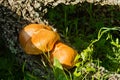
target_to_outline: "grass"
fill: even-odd
[[[5,47],[3,42],[5,41],[1,41],[0,44],[1,44],[0,48],[2,51],[0,53],[0,79],[3,80],[15,80],[16,79],[21,80],[23,78],[23,74],[21,70],[21,67],[18,65],[16,60],[15,59],[15,55],[10,53],[10,50]]]
[[[78,57],[76,58],[80,60],[79,61],[76,65],[76,67],[70,70],[64,70],[60,64],[55,58],[55,62],[52,68],[53,73],[49,73],[55,76],[54,77],[54,78],[49,77],[49,75],[45,75],[43,80],[94,80],[106,80],[109,78],[110,74],[119,74],[120,72],[120,40],[119,42],[120,36],[120,27],[119,29],[120,22],[120,18],[119,7],[117,6],[111,6],[105,5],[107,6],[96,5],[85,2],[81,4],[71,5],[60,4],[54,8],[48,7],[48,11],[43,18],[48,20],[48,21],[52,26],[54,23],[54,27],[56,27],[61,36],[64,41],[75,48],[79,53]],[[25,64],[24,62],[22,66],[19,66],[18,62],[16,61],[15,56],[13,53],[11,56],[11,52],[7,49],[5,49],[2,53],[0,57],[0,79],[3,80],[22,80],[20,79],[29,80],[41,80],[31,72],[27,71],[25,68]],[[2,42],[1,40],[1,44],[3,44]]]

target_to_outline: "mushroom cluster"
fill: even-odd
[[[26,53],[26,54],[37,55],[44,53],[49,52],[50,56],[50,60],[52,64],[54,60],[53,60],[54,58],[58,59],[60,63],[61,63],[63,67],[68,69],[73,67],[75,63],[75,61],[74,61],[77,54],[76,50],[75,50],[61,41],[60,38],[59,34],[50,26],[43,24],[30,24],[26,26],[20,31],[19,37],[19,41],[21,46]]]

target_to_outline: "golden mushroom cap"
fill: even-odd
[[[75,50],[67,45],[61,42],[60,42],[56,43],[56,44],[54,48],[51,52],[50,59],[51,57],[51,61],[53,64],[53,59],[54,57],[59,60],[63,67],[67,68],[68,69],[72,68],[74,66],[75,62],[74,61],[77,54],[76,50]]]
[[[35,47],[39,49],[40,50],[42,51],[40,52],[48,52],[52,50],[55,44],[59,39],[60,41],[60,38],[58,34],[57,32],[56,34],[56,32],[45,29],[42,29],[40,30],[34,34],[32,38],[31,39],[31,40]]]
[[[39,54],[43,51],[39,50],[41,49],[37,47],[39,46],[35,46],[37,45],[33,43],[41,43],[40,40],[41,39],[42,39],[44,38],[41,38],[42,37],[46,35],[47,32],[43,32],[42,30],[46,31],[47,29],[48,33],[50,31],[54,33],[55,33],[54,36],[55,34],[56,36],[56,32],[54,32],[54,30],[49,26],[42,24],[30,24],[26,26],[21,30],[21,31],[19,35],[19,41],[22,47],[25,51],[27,54],[36,54],[34,55]],[[40,36],[39,37],[40,39],[38,40],[38,36],[36,35],[40,35],[41,34],[40,33],[41,30],[43,34],[42,34],[40,38]],[[36,36],[36,39],[35,37],[33,38],[31,37]],[[37,42],[33,42],[35,41],[39,41]],[[51,42],[53,41],[48,40]],[[57,41],[57,40],[58,39],[54,40]],[[36,33],[38,33],[39,31],[39,34]],[[59,36],[58,34],[57,36]]]
[[[19,38],[20,43],[23,48],[25,47],[27,42],[31,37],[34,33],[36,31],[40,29],[40,26],[37,24],[30,24],[26,26],[20,31]]]

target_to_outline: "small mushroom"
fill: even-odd
[[[53,59],[55,58],[59,60],[59,61],[62,65],[63,67],[69,69],[71,68],[75,65],[76,61],[75,63],[75,58],[77,55],[77,54],[76,50],[75,50],[67,45],[61,42],[57,42],[55,45],[54,49],[51,51],[50,58],[50,59],[53,64]]]

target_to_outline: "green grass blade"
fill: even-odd
[[[69,80],[63,69],[63,68],[59,61],[55,58],[54,59],[53,70],[54,72],[55,80]]]

